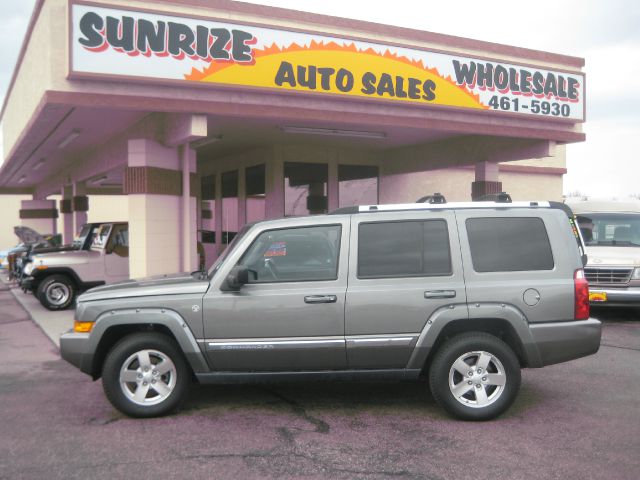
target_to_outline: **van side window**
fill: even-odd
[[[554,268],[553,256],[547,232],[542,219],[533,217],[515,218],[471,218],[466,220],[466,225],[474,271],[480,272],[496,272],[550,270]]]
[[[451,275],[452,271],[447,223],[444,219],[421,221],[404,221],[365,223],[360,223],[358,238],[358,267],[357,274],[358,278],[378,278],[424,276],[440,276]]]
[[[272,230],[266,231],[260,234],[244,254],[238,265],[246,266],[250,271],[249,279],[251,283],[295,282],[308,281],[337,280],[341,230],[341,225],[317,226]]]

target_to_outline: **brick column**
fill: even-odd
[[[66,186],[61,189],[62,198],[60,201],[59,210],[63,218],[63,243],[68,244],[72,242],[74,238],[73,212],[72,197],[72,186]]]
[[[85,182],[74,182],[73,185],[72,209],[74,213],[74,232],[76,235],[80,232],[82,228],[87,222],[87,214],[89,207],[89,202],[86,193],[86,186]]]
[[[197,268],[196,244],[196,195],[200,188],[195,171],[195,156],[192,150],[187,147],[168,148],[151,139],[133,139],[128,141],[128,165],[124,173],[123,193],[128,195],[129,210],[130,278],[137,278],[155,275],[192,271]],[[190,170],[189,189],[189,201],[185,204],[181,166]],[[188,219],[184,214],[188,210]]]
[[[499,193],[502,191],[502,182],[499,181],[499,168],[498,164],[494,162],[483,161],[475,164],[475,180],[472,184],[472,188],[471,195],[473,201],[485,195]]]

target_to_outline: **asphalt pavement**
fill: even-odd
[[[0,285],[0,478],[13,479],[133,478],[248,479],[268,478],[355,479],[405,478],[410,479],[637,479],[640,468],[640,312],[632,311],[595,313],[606,318],[602,346],[597,355],[542,369],[523,371],[523,385],[516,403],[504,416],[487,423],[459,422],[448,417],[433,403],[425,384],[395,383],[308,383],[253,386],[194,386],[181,411],[171,417],[143,420],[128,419],[114,410],[103,395],[101,385],[60,359],[58,350],[4,285]]]

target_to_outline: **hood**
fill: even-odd
[[[93,288],[82,295],[78,298],[78,302],[146,296],[193,294],[203,294],[207,291],[209,284],[208,278],[202,279],[198,274],[180,273],[177,274],[149,277],[141,279],[131,280]]]
[[[44,253],[37,253],[31,257],[34,265],[45,265],[49,267],[62,267],[83,264],[100,261],[101,252],[73,249],[75,250],[69,250],[55,251]]]
[[[607,266],[630,266],[640,267],[640,247],[618,246],[587,246],[586,251],[588,258],[588,267]]]
[[[31,252],[33,254],[40,254],[67,251],[79,250],[80,247],[76,245],[61,245],[63,246],[51,247],[38,247],[34,248]]]
[[[44,243],[48,243],[41,234],[29,227],[21,226],[15,226],[14,231],[15,235],[20,239],[20,241],[26,244]]]

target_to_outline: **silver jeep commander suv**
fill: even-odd
[[[94,288],[78,298],[74,329],[61,337],[61,356],[95,379],[102,377],[104,392],[113,405],[127,415],[142,417],[161,415],[177,408],[191,379],[204,383],[305,379],[428,379],[432,395],[447,412],[462,419],[482,420],[498,416],[513,403],[521,383],[521,368],[536,368],[596,353],[600,345],[601,323],[589,317],[588,286],[583,273],[582,245],[570,209],[552,202],[478,203],[387,205],[346,208],[327,215],[265,221],[245,226],[209,271],[132,281]]]

